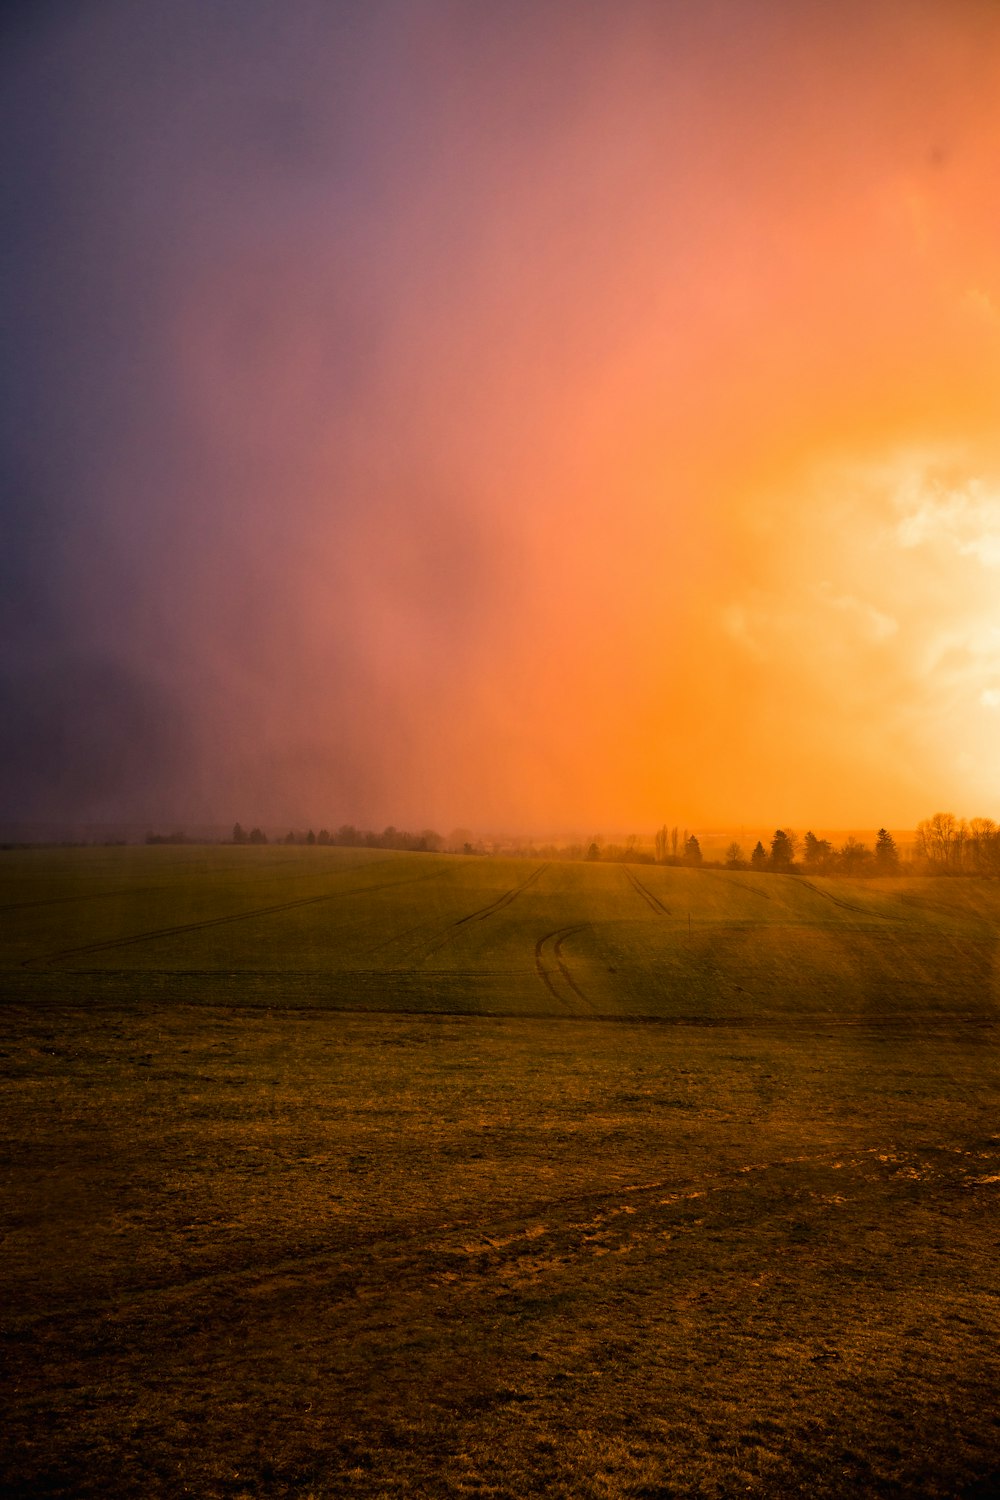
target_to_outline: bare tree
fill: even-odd
[[[929,819],[918,823],[916,833],[916,851],[918,858],[925,862],[933,872],[950,873],[960,870],[962,853],[966,835],[966,826],[951,813],[937,812]]]
[[[976,817],[970,820],[967,831],[967,838],[964,851],[968,868],[979,874],[1000,874],[1000,829],[992,819]]]

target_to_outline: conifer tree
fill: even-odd
[[[879,828],[877,835],[875,849],[875,863],[879,874],[892,874],[897,872],[899,867],[899,853],[895,842],[890,833],[884,828]]]
[[[695,835],[691,834],[686,840],[684,848],[684,863],[688,865],[700,865],[702,862],[702,855],[699,843]]]
[[[779,828],[775,833],[771,841],[770,866],[774,871],[785,872],[791,869],[794,856],[794,848],[789,834]]]

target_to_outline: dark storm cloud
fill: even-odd
[[[758,586],[743,597],[728,567],[733,520],[834,425],[870,444],[883,391],[913,411],[964,413],[989,390],[997,300],[983,176],[994,109],[995,8],[969,0],[949,4],[656,4],[288,0],[96,0],[15,7],[0,53],[0,163],[5,189],[0,271],[0,668],[3,817],[432,823],[565,821],[618,806],[658,820],[664,783],[712,793],[732,778],[715,764],[732,722],[749,725],[741,786],[783,785],[806,764],[829,783],[828,751],[777,761],[759,711],[762,687],[733,651],[760,652]],[[840,720],[832,688],[825,716],[803,708],[797,733]],[[803,703],[775,666],[773,693]],[[948,142],[947,166],[927,164],[933,143]],[[708,691],[714,680],[743,696],[733,705]]]
[[[261,717],[261,683],[245,680],[273,669],[265,642],[253,642],[268,621],[279,636],[287,562],[309,529],[293,489],[319,409],[290,398],[276,415],[268,384],[296,350],[283,348],[274,284],[295,294],[289,244],[315,234],[308,194],[319,174],[339,214],[352,194],[342,170],[359,164],[349,141],[353,7],[301,7],[289,33],[274,7],[95,5],[83,8],[52,6],[13,17],[3,69],[2,130],[6,203],[2,287],[2,569],[3,812],[7,816],[136,814],[176,798],[177,810],[206,815],[214,793],[200,796],[197,766],[213,738],[223,761],[232,755],[226,716],[248,708],[244,737]],[[347,304],[337,321],[324,402],[348,397],[367,339],[364,312]],[[345,125],[332,138],[316,102],[325,75]],[[203,342],[186,372],[184,339]],[[226,677],[232,671],[244,681],[230,705]],[[322,44],[325,69],[309,59],[314,39]],[[193,737],[179,728],[195,718],[203,732]]]
[[[107,658],[80,657],[64,647],[16,667],[5,663],[0,682],[2,701],[11,707],[0,722],[0,779],[17,788],[16,801],[9,802],[7,816],[35,825],[57,817],[67,820],[84,813],[89,820],[114,822],[123,816],[170,815],[175,779],[188,745],[170,692]]]

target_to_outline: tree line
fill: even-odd
[[[411,852],[438,852],[443,846],[444,840],[433,830],[425,830],[417,835],[388,826],[380,834],[370,830],[361,830],[347,823],[333,832],[327,829],[301,831],[289,830],[284,836],[272,841],[281,844],[291,845],[295,844],[387,849]],[[233,828],[232,840],[234,844],[246,844],[261,845],[270,842],[267,835],[258,825],[247,832],[238,821]]]
[[[595,840],[591,842],[584,857],[589,860],[653,863],[690,867],[705,865],[736,870],[776,873],[802,872],[853,876],[897,874],[902,866],[900,852],[891,834],[884,828],[879,829],[873,847],[850,835],[839,847],[809,831],[801,838],[791,829],[776,828],[767,849],[759,839],[747,858],[738,840],[728,844],[723,861],[705,859],[697,836],[685,829],[663,825],[654,835],[654,853],[640,850],[634,838],[623,845],[608,845],[602,848]],[[950,844],[953,859],[955,843]]]
[[[905,867],[916,873],[940,875],[1000,875],[1000,826],[990,818],[958,819],[954,814],[940,812],[917,824],[911,858],[904,862],[894,840],[885,828],[879,829],[873,848],[852,836],[838,847],[808,831],[800,842],[792,831],[777,829],[767,851],[759,840],[746,863],[738,844],[731,844],[727,850],[726,867],[791,872],[797,869],[815,873],[854,876],[898,874]]]
[[[873,848],[850,835],[838,848],[829,839],[819,838],[810,830],[800,840],[793,830],[780,828],[775,831],[767,850],[759,839],[746,861],[740,845],[735,841],[726,849],[726,868],[789,873],[799,870],[818,874],[865,875],[891,875],[899,872],[901,865],[899,850],[891,834],[884,828],[879,828]]]
[[[719,868],[776,873],[810,872],[819,874],[866,875],[892,875],[901,869],[901,857],[895,841],[885,827],[878,830],[874,848],[850,835],[839,848],[809,831],[801,838],[791,829],[777,828],[767,849],[759,839],[747,858],[738,840],[728,844],[723,861],[705,860],[698,837],[687,830],[664,825],[654,834],[654,854],[639,851],[633,840],[622,846],[611,845],[601,848],[594,840],[584,856],[589,860],[612,860],[695,867],[705,864]]]
[[[767,846],[759,839],[747,855],[739,841],[731,841],[722,860],[705,859],[698,836],[680,825],[659,827],[654,836],[652,852],[635,835],[623,842],[600,844],[595,838],[584,844],[538,848],[525,842],[492,851],[521,856],[698,867],[702,865],[767,873],[806,873],[854,877],[894,875],[903,871],[941,875],[1000,875],[1000,825],[985,816],[964,820],[950,813],[937,813],[917,825],[914,844],[904,860],[893,836],[883,827],[878,830],[873,846],[851,835],[838,845],[809,831],[801,837],[791,828],[777,828]],[[412,852],[441,852],[447,842],[432,829],[414,834],[388,825],[381,833],[345,824],[334,830],[289,831],[282,837],[272,840],[258,825],[247,831],[238,821],[233,827],[233,844],[279,843],[397,850]],[[183,832],[166,835],[147,835],[147,843],[187,843]],[[466,854],[486,853],[483,843],[464,842],[460,851]]]
[[[936,813],[929,819],[918,823],[914,852],[916,861],[931,874],[973,874],[1000,875],[1000,826],[988,817],[977,817],[970,820],[958,819],[951,813]]]
[[[936,875],[1000,875],[1000,826],[990,817],[959,819],[953,813],[940,812],[918,823],[910,857],[904,860],[892,835],[883,827],[878,830],[873,847],[850,835],[838,846],[808,830],[801,839],[792,829],[776,829],[767,849],[759,839],[747,859],[738,841],[730,842],[722,863],[725,868],[784,873],[802,872],[851,876],[892,875],[905,870]],[[703,862],[697,837],[663,825],[654,838],[655,862],[693,866]]]

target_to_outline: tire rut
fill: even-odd
[[[804,877],[800,877],[800,884],[808,889],[818,896],[845,910],[851,911],[878,920],[893,922],[893,918],[870,908],[866,908],[846,900],[820,888]]]
[[[512,904],[515,899],[535,883],[549,867],[548,862],[538,867],[519,885],[504,892],[488,905],[450,923],[446,931],[434,941],[432,935],[429,946],[424,947],[424,940],[418,940],[400,953],[400,961],[411,958],[423,948],[423,962],[450,944],[456,929],[476,920],[485,920]],[[420,924],[377,946],[376,952],[418,931],[433,935],[436,929],[428,924]]]
[[[768,901],[772,900],[772,895],[741,879],[729,872],[715,871],[702,871],[712,877],[724,879],[727,884],[733,885],[745,890],[759,898]]]
[[[440,877],[442,872],[434,872],[398,881],[390,881],[302,898],[193,922],[145,931],[118,938],[80,945],[24,960],[20,963],[23,968],[38,966],[50,967],[62,960],[84,955],[117,949],[163,938],[182,935],[325,903],[349,896],[372,893],[396,887],[408,885]]]
[[[561,1005],[569,1004],[565,996],[559,993],[554,977],[554,971],[545,966],[545,945],[551,942],[556,968],[563,982],[591,1013],[594,1009],[588,997],[572,976],[562,954],[562,944],[568,937],[586,928],[589,924],[581,923],[552,931],[543,935],[535,944],[535,963],[538,976],[556,1001]]]
[[[484,920],[511,904],[515,899],[537,881],[550,865],[544,864],[536,869],[519,885],[504,893],[487,906],[460,918],[450,925],[458,927],[474,920]]]
[[[556,1241],[561,1260],[608,1252],[597,1243],[612,1220],[622,1219],[621,1228],[636,1229],[639,1241],[657,1233],[675,1208],[722,1193],[751,1189],[764,1174],[799,1167],[823,1167],[868,1178],[882,1170],[907,1182],[932,1153],[955,1155],[953,1142],[933,1142],[917,1157],[889,1143],[883,1146],[832,1145],[822,1150],[752,1161],[685,1178],[673,1176],[592,1188],[498,1207],[485,1221],[481,1215],[410,1225],[388,1225],[296,1251],[249,1255],[236,1264],[190,1271],[181,1276],[71,1299],[58,1306],[9,1316],[5,1321],[7,1336],[101,1315],[114,1320],[158,1301],[164,1309],[215,1290],[254,1296],[271,1289],[282,1290],[325,1271],[327,1296],[353,1301],[383,1295],[388,1265],[393,1267],[393,1282],[409,1279],[423,1283],[444,1271],[447,1280],[484,1281],[496,1276],[495,1256],[513,1245],[515,1255],[547,1250],[546,1241]],[[998,1176],[979,1172],[957,1186],[973,1188],[995,1185]],[[546,1254],[537,1267],[543,1272],[557,1268]]]
[[[653,893],[647,887],[628,867],[623,865],[622,869],[624,874],[631,885],[657,916],[671,916],[670,909]]]
[[[35,908],[101,900],[126,898],[131,899],[138,895],[148,895],[168,888],[160,886],[135,887],[93,892],[81,892],[76,894],[27,900],[0,904],[0,915]]]

